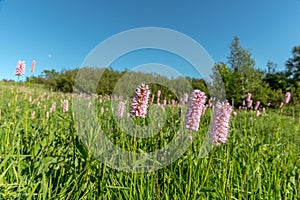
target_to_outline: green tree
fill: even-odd
[[[228,62],[232,76],[230,81],[227,86],[227,93],[231,94],[230,96],[232,101],[239,103],[245,98],[248,92],[253,93],[259,89],[262,85],[263,79],[263,73],[260,71],[254,68],[255,62],[253,58],[251,53],[240,45],[240,41],[238,37],[239,36],[235,36],[233,41],[230,46],[230,55],[226,58],[228,58]]]
[[[291,78],[297,81],[300,81],[300,46],[295,46],[292,50],[292,58],[289,58],[286,63],[286,73],[287,77]]]
[[[230,66],[232,71],[237,71],[242,72],[246,70],[248,68],[253,68],[255,64],[255,62],[251,57],[251,53],[240,45],[240,41],[238,36],[234,36],[233,42],[231,43],[230,48],[230,55],[226,58],[228,58],[229,67]]]
[[[267,66],[267,74],[274,74],[277,67],[277,64],[276,64],[269,60],[267,63],[266,68]]]

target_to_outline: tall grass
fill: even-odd
[[[200,127],[189,148],[181,157],[171,164],[159,170],[145,173],[136,173],[120,171],[110,168],[95,158],[93,153],[84,144],[78,135],[71,110],[66,113],[62,113],[61,100],[69,97],[59,93],[42,92],[34,87],[30,90],[25,87],[17,87],[15,95],[8,86],[2,86],[0,93],[0,161],[0,199],[7,199],[173,199],[300,199],[300,126],[297,119],[293,121],[291,116],[284,114],[287,109],[280,113],[276,110],[267,110],[267,114],[256,117],[254,112],[238,112],[236,116],[232,116],[230,132],[227,143],[216,147],[204,158],[199,157],[199,151],[208,131],[211,120],[211,111],[207,110],[205,116],[201,118]],[[102,129],[114,144],[131,151],[150,151],[165,146],[174,136],[174,131],[180,120],[177,106],[166,106],[166,122],[158,134],[149,138],[135,140],[117,125],[115,115],[110,108],[110,100],[105,100],[101,103],[97,100],[90,100],[97,105],[97,118],[104,123]],[[45,117],[53,102],[57,102],[57,109]],[[15,104],[11,103],[17,94],[18,98]],[[34,102],[27,102],[31,95]],[[32,111],[35,111],[35,117],[31,118]],[[105,111],[101,114],[102,106]]]

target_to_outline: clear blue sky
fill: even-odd
[[[86,57],[98,44],[114,34],[130,29],[142,27],[162,27],[172,29],[187,35],[195,40],[203,46],[215,62],[226,62],[229,54],[229,46],[233,39],[234,35],[238,35],[241,41],[242,46],[251,51],[257,67],[265,67],[268,60],[275,62],[280,70],[284,69],[284,63],[291,55],[292,46],[300,45],[300,0],[254,0],[250,1],[234,0],[190,0],[186,1],[162,0],[121,0],[117,1],[103,0],[89,0],[83,1],[75,0],[0,0],[0,79],[14,79],[15,67],[18,60],[25,60],[27,65],[25,74],[29,76],[31,61],[36,59],[36,75],[46,69],[53,69],[58,70],[80,67]],[[116,61],[113,67],[119,70],[128,69],[144,63],[153,62],[166,64],[173,56],[153,56],[158,52],[148,51],[143,53],[137,53],[136,57],[129,55],[127,59]],[[175,59],[179,69],[181,64],[183,76],[192,76],[193,72],[182,67],[186,63]],[[170,62],[174,64],[174,60]]]

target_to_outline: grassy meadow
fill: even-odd
[[[180,158],[169,165],[158,170],[142,173],[121,171],[108,167],[96,158],[93,154],[84,144],[78,135],[72,112],[72,95],[48,91],[38,85],[0,84],[0,199],[167,199],[197,199],[300,199],[300,124],[299,120],[300,108],[284,105],[283,110],[267,108],[265,114],[256,115],[254,111],[241,111],[235,110],[236,114],[231,115],[230,127],[228,141],[224,144],[215,147],[204,157],[199,157],[199,150],[208,132],[212,113],[210,107],[201,118],[199,131],[194,136],[189,147]],[[115,119],[116,113],[111,108],[111,100],[105,96],[86,99],[96,107],[97,120],[103,123],[102,129],[109,137],[113,143],[121,148],[133,151],[152,151],[163,147],[175,136],[177,123],[182,123],[178,113],[179,105],[168,105],[161,111],[166,113],[165,124],[156,135],[147,139],[134,140],[117,125]],[[69,108],[68,112],[63,112],[63,103],[65,99],[69,99]],[[87,103],[81,109],[89,109]]]

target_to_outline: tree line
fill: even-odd
[[[300,46],[295,46],[292,50],[292,56],[286,60],[285,70],[281,71],[276,70],[277,66],[274,62],[269,61],[264,69],[255,67],[255,62],[250,51],[241,46],[238,36],[235,36],[230,46],[230,53],[227,58],[227,62],[220,62],[215,64],[213,71],[218,72],[219,75],[226,92],[226,98],[236,107],[242,104],[248,93],[252,93],[253,102],[260,101],[262,105],[266,105],[270,103],[276,107],[281,103],[286,92],[291,92],[292,96],[291,101],[292,105],[300,104]],[[53,70],[45,70],[38,76],[27,77],[26,81],[43,84],[48,88],[55,91],[69,92],[79,92],[103,94],[129,94],[137,84],[145,83],[149,83],[153,95],[160,89],[162,95],[161,99],[165,98],[168,99],[173,98],[180,101],[178,97],[182,96],[184,92],[190,92],[191,89],[199,89],[209,94],[209,88],[205,80],[191,77],[182,77],[170,78],[156,74],[128,71],[129,70],[119,71],[110,68],[93,68],[86,67],[78,69],[66,70],[59,72]],[[85,73],[79,73],[82,77],[78,76],[79,70]],[[187,84],[192,86],[188,88]]]

